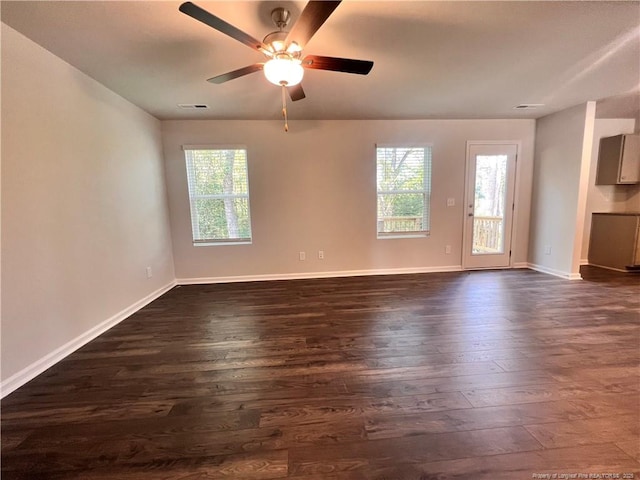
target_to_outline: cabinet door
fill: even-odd
[[[640,182],[640,136],[636,135],[624,135],[624,141],[621,162],[619,172],[619,183],[631,184]]]
[[[618,184],[620,175],[620,168],[621,154],[623,139],[623,135],[619,135],[611,137],[605,137],[600,139],[596,181],[596,185],[613,185]]]
[[[592,217],[592,225],[588,258],[589,264],[610,268],[621,271],[626,271],[626,267],[633,265],[636,247],[635,242],[637,232],[638,216],[594,213]]]

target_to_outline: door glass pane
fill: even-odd
[[[476,155],[475,188],[472,255],[504,254],[504,235],[507,165],[507,155]]]

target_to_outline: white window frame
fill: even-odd
[[[191,233],[194,246],[244,245],[252,244],[253,230],[251,222],[249,171],[248,150],[245,145],[183,145],[182,147],[185,157],[185,166],[190,209],[190,224],[192,229]],[[195,186],[190,184],[189,161],[186,152],[195,150],[244,150],[245,154],[247,177],[247,193],[237,194],[213,194],[201,195],[195,194],[193,190]],[[199,238],[199,224],[196,222],[197,216],[195,205],[195,201],[199,199],[227,199],[246,198],[247,202],[250,235],[248,238],[244,237],[220,239],[211,239]]]
[[[420,238],[430,236],[431,228],[431,180],[433,168],[433,144],[376,144],[375,148],[376,160],[376,230],[378,239],[411,238]],[[421,149],[425,150],[424,160],[425,171],[423,188],[419,190],[379,190],[377,174],[378,164],[378,149],[391,149],[389,148],[416,149]],[[420,192],[424,197],[424,208],[422,214],[422,223],[423,229],[416,231],[402,231],[382,232],[379,230],[378,205],[380,195],[407,194],[419,194]],[[429,150],[429,155],[426,155],[426,150]],[[428,175],[425,173],[428,165]]]

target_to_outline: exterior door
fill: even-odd
[[[467,172],[465,202],[465,220],[463,246],[463,265],[464,269],[505,268],[511,266],[511,238],[514,202],[516,161],[518,146],[514,144],[493,144],[469,143],[467,151]]]

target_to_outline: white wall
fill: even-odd
[[[174,278],[163,167],[160,122],[2,23],[2,240],[2,384],[6,393],[30,378],[93,335],[122,318],[171,284]],[[153,268],[153,278],[146,277],[146,266]]]
[[[640,190],[637,185],[595,185],[600,138],[623,134],[633,133],[635,128],[635,119],[596,119],[595,123],[588,191],[585,223],[581,251],[581,263],[586,265],[588,257],[588,250],[591,228],[591,216],[593,212],[614,212],[640,210],[640,208],[634,208],[634,200]]]
[[[587,190],[592,151],[593,132],[595,117],[595,101],[587,103],[538,119],[536,123],[535,152],[529,250],[529,262],[533,268],[569,278],[579,278],[579,268],[584,222],[586,215]]]
[[[514,241],[514,262],[526,263],[533,151],[534,120],[318,121],[290,120],[290,133],[283,132],[282,123],[277,121],[163,121],[163,136],[176,274],[178,281],[211,280],[229,280],[234,278],[276,278],[335,273],[353,273],[391,271],[421,271],[459,269],[461,265],[466,142],[470,140],[521,140],[522,144],[518,168],[517,202],[518,210]],[[181,148],[185,144],[238,144],[248,146],[250,195],[253,235],[253,245],[196,247],[192,245],[189,205],[184,158]],[[376,240],[376,196],[375,143],[404,143],[432,143],[433,149],[431,236],[426,238]],[[298,251],[307,251],[307,261],[298,260]],[[447,197],[455,198],[456,206],[446,207]],[[325,260],[318,260],[317,251],[324,250]],[[445,245],[452,245],[452,254],[445,254]]]

